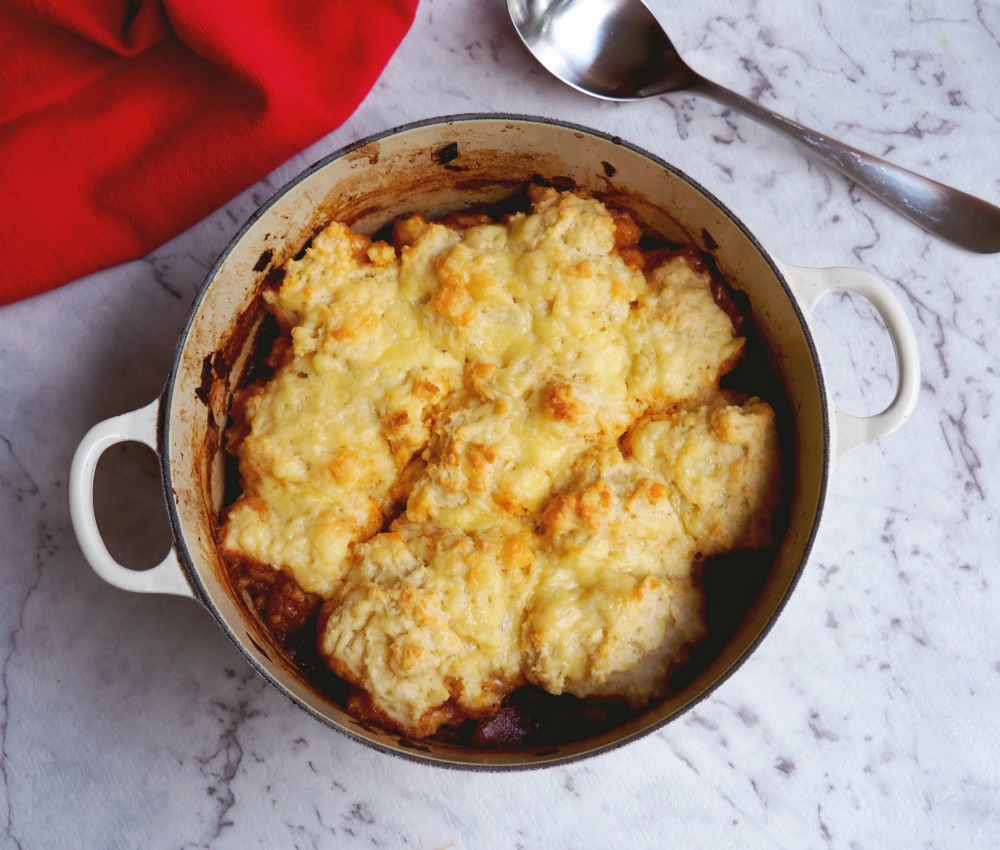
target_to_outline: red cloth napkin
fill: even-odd
[[[0,238],[4,250],[0,275],[0,304],[31,296],[91,272],[144,255],[199,220],[346,120],[366,95],[411,24],[418,0],[29,0],[0,0]]]

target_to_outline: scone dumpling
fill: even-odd
[[[744,338],[738,335],[730,318],[716,303],[712,290],[713,280],[707,268],[693,266],[688,254],[680,253],[664,262],[649,274],[650,287],[639,296],[634,306],[634,316],[624,331],[632,356],[628,384],[631,393],[651,405],[663,406],[690,399],[717,388],[719,380],[733,368],[743,354]]]
[[[529,679],[554,694],[568,692],[580,697],[616,694],[638,707],[663,694],[669,669],[684,659],[680,650],[704,636],[701,593],[692,581],[693,546],[676,513],[666,487],[613,447],[584,454],[573,468],[568,481],[543,512],[546,557],[524,623]]]
[[[759,399],[742,400],[734,394],[719,394],[704,404],[639,419],[626,439],[634,459],[668,486],[682,522],[701,554],[707,557],[732,551],[767,548],[771,542],[771,520],[779,498],[780,462],[777,428],[773,408]]]
[[[318,646],[335,673],[365,692],[379,712],[396,727],[416,737],[432,733],[443,723],[466,717],[486,716],[497,709],[504,696],[524,681],[519,627],[526,602],[536,578],[533,532],[521,522],[513,520],[485,531],[469,534],[404,523],[357,547],[357,560],[331,598],[321,608]]]

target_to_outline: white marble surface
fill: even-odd
[[[773,134],[708,102],[679,94],[629,106],[593,101],[560,86],[534,65],[510,31],[502,1],[423,0],[416,24],[372,93],[345,125],[152,256],[0,310],[0,846],[14,848],[208,848],[287,847],[532,848],[681,846],[983,848],[1000,846],[1000,449],[1000,343],[1000,260],[966,253],[936,241]],[[801,582],[775,628],[750,661],[709,699],[658,733],[610,754],[568,766],[524,773],[477,774],[420,766],[371,751],[314,722],[256,676],[206,613],[190,600],[127,594],[102,583],[87,567],[70,529],[65,488],[72,451],[92,423],[151,401],[162,387],[185,315],[210,263],[255,206],[301,168],[350,140],[409,120],[466,111],[512,111],[555,116],[619,134],[671,161],[722,199],[779,258],[798,265],[855,265],[880,274],[903,300],[915,324],[925,370],[920,406],[902,432],[848,456],[835,471],[819,538]],[[878,4],[817,0],[794,6],[767,0],[658,0],[652,4],[696,69],[786,115],[926,174],[1000,203],[1000,6],[980,0],[920,0]],[[874,411],[892,392],[891,351],[870,308],[851,298],[831,298],[819,310],[815,329],[841,404],[855,412]],[[153,564],[167,546],[153,463],[145,453],[122,448],[106,458],[99,481],[107,536],[128,563]]]

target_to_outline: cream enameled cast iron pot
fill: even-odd
[[[883,282],[860,270],[795,268],[780,263],[715,199],[665,162],[616,138],[576,126],[521,116],[458,116],[410,125],[359,142],[320,161],[286,186],[251,218],[219,259],[203,287],[179,341],[171,372],[161,397],[148,406],[97,424],[83,439],[74,457],[70,482],[70,512],[82,550],[95,571],[108,582],[126,590],[187,595],[204,604],[255,668],[294,702],[329,725],[378,748],[420,760],[473,767],[523,767],[550,764],[599,752],[633,739],[669,721],[711,691],[753,650],[781,609],[803,567],[816,532],[831,468],[838,457],[899,427],[915,407],[919,386],[918,352],[912,328],[901,305]],[[568,179],[631,210],[646,229],[674,241],[692,242],[710,254],[730,282],[749,297],[754,320],[768,346],[789,401],[789,439],[784,451],[793,465],[787,530],[759,595],[724,647],[682,690],[625,725],[597,737],[540,751],[493,753],[407,740],[360,722],[317,692],[274,648],[267,635],[232,595],[212,537],[223,494],[223,461],[219,447],[229,396],[244,366],[261,312],[258,291],[270,272],[283,266],[330,218],[340,218],[369,233],[404,212],[450,210],[505,197],[534,175]],[[851,290],[869,299],[882,317],[896,351],[898,390],[888,409],[872,417],[856,418],[837,410],[828,395],[807,319],[821,296],[834,290]],[[162,563],[148,571],[131,571],[114,562],[102,540],[92,507],[96,463],[107,448],[121,441],[137,441],[154,448],[159,458],[175,546]]]

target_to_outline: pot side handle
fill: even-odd
[[[142,443],[157,451],[156,441],[159,399],[145,407],[98,423],[85,435],[74,454],[69,477],[69,505],[72,524],[82,551],[93,570],[105,581],[122,589],[137,592],[173,594],[195,598],[173,548],[161,563],[151,569],[141,570],[130,569],[119,564],[109,552],[99,530],[94,509],[94,483],[97,464],[105,451],[117,443],[131,441]]]
[[[811,315],[820,299],[830,292],[847,290],[864,296],[875,308],[885,325],[894,348],[898,377],[895,397],[882,412],[866,417],[853,416],[834,407],[834,453],[838,459],[857,448],[877,440],[893,432],[907,420],[916,406],[920,388],[919,350],[913,326],[902,304],[884,281],[867,271],[851,268],[832,268],[820,269],[783,265],[782,269],[795,289],[801,306]]]

